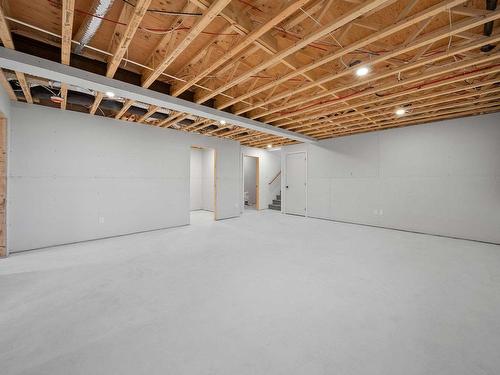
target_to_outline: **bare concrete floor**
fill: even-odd
[[[500,374],[500,246],[282,215],[272,211],[247,211],[242,218],[215,222],[201,216],[192,218],[192,226],[66,246],[15,255],[0,261],[0,374],[81,374],[90,375],[107,374],[197,374],[267,374],[444,375]]]

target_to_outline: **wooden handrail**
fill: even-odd
[[[269,182],[269,186],[270,185],[281,175],[281,171],[279,171],[277,175],[270,181],[272,182]]]

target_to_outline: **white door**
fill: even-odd
[[[306,212],[306,152],[301,152],[299,153],[295,153],[287,154],[286,159],[286,169],[285,192],[285,213],[305,216]]]

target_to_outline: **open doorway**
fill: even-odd
[[[244,209],[259,209],[259,158],[257,157],[243,155],[243,174],[244,188],[243,192],[244,202]]]
[[[215,150],[210,148],[205,148],[192,145],[190,159],[190,201],[191,223],[196,223],[206,221],[211,221],[216,219],[216,193],[215,164]]]

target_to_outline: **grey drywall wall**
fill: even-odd
[[[308,216],[449,236],[500,243],[500,114],[491,114],[403,128],[326,140],[314,145],[301,145],[308,153]],[[285,147],[283,153],[298,149]]]
[[[240,212],[240,146],[237,142],[130,123],[84,114],[13,102],[11,109],[9,158],[10,162],[8,206],[8,234],[10,251],[16,251],[187,224],[189,220],[190,146],[210,147],[216,150],[217,192],[216,218],[220,219],[238,216]]]
[[[270,152],[264,149],[254,148],[242,146],[242,155],[257,157],[259,160],[259,208],[264,209],[268,208],[268,204],[272,203],[272,201],[281,190],[281,182],[280,177],[270,184],[273,178],[280,172],[281,168],[280,154],[275,152]]]

